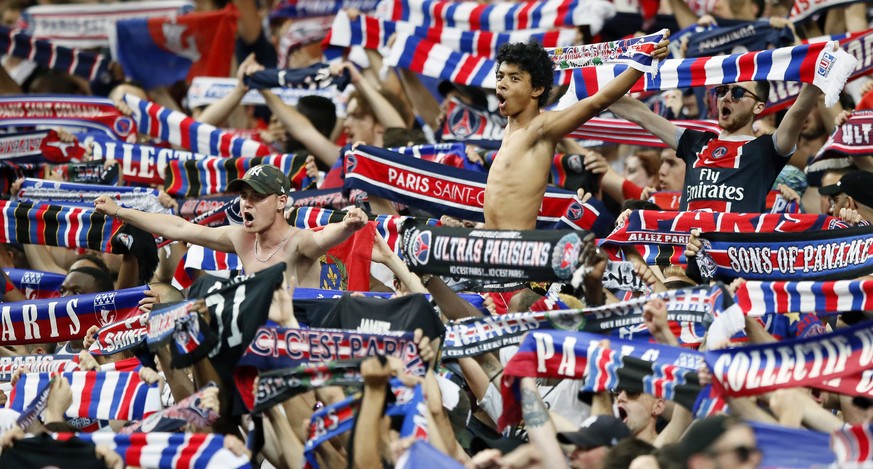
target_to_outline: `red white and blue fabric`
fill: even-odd
[[[64,206],[87,207],[93,207],[95,199],[101,195],[107,195],[116,201],[120,206],[147,212],[172,214],[172,209],[164,206],[158,201],[158,190],[149,188],[101,185],[93,184],[84,184],[32,178],[26,178],[17,193],[13,195],[13,201],[28,203],[44,203]]]
[[[615,15],[615,9],[612,5],[590,0],[552,0],[510,3],[484,4],[472,1],[457,2],[440,0],[386,0],[378,11],[379,16],[392,21],[405,21],[417,26],[427,26],[439,28],[448,27],[474,31],[478,30],[496,32],[531,29],[551,29],[563,27],[573,28],[578,25],[590,25],[593,34],[597,34],[605,19],[610,18]]]
[[[210,433],[138,433],[126,435],[109,432],[98,432],[87,434],[78,434],[77,436],[96,445],[105,445],[120,455],[127,466],[138,467],[145,469],[234,469],[251,468],[250,461],[244,456],[236,456],[231,451],[224,448],[224,435]]]
[[[149,385],[140,379],[138,372],[98,371],[74,371],[59,375],[69,381],[72,394],[72,404],[64,414],[71,419],[79,417],[106,420],[139,420],[161,409],[160,390],[157,384]],[[24,373],[16,384],[9,398],[8,407],[14,410],[21,411],[27,403],[32,401],[46,381],[51,381],[52,375],[48,373]]]
[[[389,150],[403,155],[412,156],[417,158],[458,168],[484,172],[484,167],[479,163],[474,163],[469,160],[466,153],[466,146],[464,143],[457,142],[453,143],[446,143],[415,145],[406,147],[389,148]]]
[[[345,189],[361,189],[369,194],[422,209],[463,219],[484,221],[483,205],[486,175],[480,172],[468,171],[406,157],[380,148],[361,145],[346,154]],[[584,229],[604,234],[612,230],[610,216],[599,201],[580,202],[574,193],[554,188],[547,188],[538,219],[538,228],[563,228]]]
[[[45,4],[28,7],[22,13],[17,25],[39,39],[49,40],[55,43],[69,47],[100,48],[109,46],[109,37],[117,21],[123,19],[164,17],[173,18],[193,8],[193,3],[188,0],[162,0],[160,1],[146,1],[97,4]]]
[[[27,366],[32,373],[47,373],[54,374],[79,370],[78,356],[68,359],[62,358],[53,355],[39,354],[37,355],[19,355],[11,357],[0,357],[0,382],[9,382],[17,369],[23,366]]]
[[[645,73],[657,74],[659,60],[652,56],[658,44],[669,31],[662,30],[656,33],[601,43],[577,45],[567,47],[551,48],[546,49],[557,70],[563,70],[602,65],[606,63],[624,64]]]
[[[0,97],[0,127],[28,127],[39,126],[62,127],[75,131],[84,130],[104,134],[111,138],[135,142],[137,131],[135,120],[122,114],[110,99],[67,95],[19,95]]]
[[[172,160],[167,162],[165,189],[168,194],[176,196],[191,197],[200,197],[225,193],[229,182],[242,176],[250,167],[261,164],[269,164],[278,167],[284,174],[288,175],[293,187],[301,188],[307,186],[312,181],[305,173],[305,154],[291,154],[280,154],[263,157],[224,158],[210,157],[192,160]]]
[[[323,208],[307,207],[299,207],[294,210],[289,221],[293,226],[303,229],[310,229],[341,221],[344,213]],[[374,220],[376,224],[376,230],[386,241],[395,253],[399,253],[401,244],[400,229],[404,222],[412,217],[389,215],[377,215]],[[416,220],[430,226],[439,226],[439,220],[432,218],[422,219],[417,217]]]
[[[589,360],[589,351],[604,338],[601,334],[548,330],[530,332],[521,343],[517,352],[505,366],[501,389],[504,407],[498,426],[502,428],[516,423],[522,418],[517,377],[535,377],[580,379],[585,375]],[[628,352],[629,356],[641,359],[658,356],[658,362],[696,371],[701,363],[699,353],[678,348],[651,343],[610,338],[611,347]],[[609,373],[606,367],[597,378],[602,388],[610,383],[618,383],[618,377]]]
[[[354,8],[362,12],[369,12],[375,10],[381,0],[283,0],[276,4],[270,14],[270,18],[295,19],[328,16],[337,14],[342,10],[350,8]]]
[[[208,124],[198,122],[192,118],[180,112],[171,110],[149,101],[142,100],[134,96],[127,94],[122,98],[132,111],[131,116],[136,123],[140,133],[153,137],[193,152],[213,156],[230,156],[234,157],[263,156],[271,154],[272,150],[267,146],[261,143],[237,137]]]
[[[148,287],[136,287],[121,290],[91,294],[76,295],[58,298],[3,303],[3,327],[0,333],[0,342],[8,345],[49,343],[80,339],[84,337],[87,330],[92,326],[102,326],[132,317],[138,313],[139,301],[145,297],[144,292]]]
[[[130,184],[141,185],[163,184],[167,165],[171,161],[192,159],[197,160],[206,158],[207,155],[185,151],[148,145],[124,143],[97,137],[89,136],[84,142],[91,145],[92,160],[115,160],[119,162],[121,171],[125,182]]]
[[[790,428],[783,425],[762,423],[749,420],[745,421],[753,430],[757,446],[761,451],[762,456],[759,468],[803,468],[816,467],[838,469],[828,465],[834,462],[836,458],[830,444],[832,436],[822,432],[798,428]],[[849,467],[843,466],[839,469],[849,469]]]
[[[800,23],[819,12],[837,6],[843,6],[847,4],[854,3],[852,0],[822,0],[813,2],[809,1],[799,0],[800,1],[795,1],[789,14],[788,19],[795,23]]]
[[[463,85],[474,86],[492,89],[496,89],[496,78],[497,62],[489,57],[453,51],[450,47],[422,38],[404,33],[398,33],[396,39],[385,60],[385,65],[404,68],[428,77],[446,80]],[[555,85],[571,85],[572,77],[570,71],[555,71]]]
[[[704,353],[705,360],[713,375],[713,388],[717,393],[727,396],[750,396],[770,392],[778,389],[808,386],[825,389],[832,389],[846,395],[873,397],[873,389],[863,383],[870,380],[862,375],[870,368],[870,358],[873,354],[873,326],[869,321],[850,328],[842,328],[833,333],[806,338],[720,350],[710,350]],[[839,379],[839,385],[830,384],[833,379]]]
[[[762,80],[793,81],[813,84],[823,91],[827,107],[835,104],[846,82],[858,63],[856,59],[841,49],[833,50],[835,42],[827,42],[721,56],[681,59],[669,59],[662,62],[657,76],[647,75],[631,88],[631,92],[652,91]],[[626,69],[626,65],[604,65],[573,70],[572,84],[557,106],[562,108],[594,94]]]
[[[853,112],[844,124],[838,127],[808,164],[805,172],[810,173],[820,172],[830,169],[841,169],[853,165],[853,157],[870,156],[873,152],[873,110],[862,110]]]
[[[830,447],[836,455],[836,460],[837,464],[828,467],[849,468],[855,468],[862,469],[873,460],[873,425],[866,423],[847,426],[832,433]]]
[[[81,207],[68,207],[44,204],[21,203],[9,201],[0,201],[0,242],[7,243],[30,244],[89,249],[106,252],[112,252],[110,240],[121,227],[121,221],[97,213],[92,209]]]
[[[756,232],[702,233],[700,237],[703,247],[697,256],[697,263],[704,278],[726,280],[740,278],[751,280],[834,280],[846,278],[855,278],[873,273],[873,226],[860,226],[837,230],[824,230],[796,233],[762,233]]]
[[[569,47],[575,42],[576,30],[569,28],[555,29],[546,31],[534,30],[512,30],[502,33],[446,27],[439,28],[417,25],[404,21],[390,21],[371,16],[360,15],[352,21],[344,10],[335,16],[329,36],[325,42],[331,46],[338,47],[361,46],[368,49],[379,49],[387,46],[388,40],[394,33],[403,33],[443,45],[456,52],[491,58],[495,58],[500,47],[506,43],[523,42],[532,38],[546,47]]]
[[[566,136],[571,138],[591,140],[598,140],[622,144],[641,145],[662,148],[666,147],[663,141],[638,125],[622,119],[594,117],[585,122],[576,130]],[[672,120],[673,124],[680,128],[719,133],[721,130],[716,120]]]
[[[692,229],[697,229],[704,233],[719,232],[742,233],[771,233],[776,232],[795,233],[846,228],[845,224],[833,217],[826,215],[804,214],[795,215],[775,214],[738,214],[730,213],[647,211],[634,211],[603,241],[607,248],[613,245],[633,245],[642,254],[647,263],[653,264],[658,263],[685,264],[684,249]],[[617,254],[610,250],[615,260],[619,260]]]
[[[758,316],[771,313],[779,314],[792,313],[840,313],[848,311],[862,311],[873,310],[873,281],[868,280],[817,281],[748,281],[741,284],[734,295],[736,302],[745,315]]]
[[[187,14],[174,18],[147,18],[118,20],[110,40],[113,58],[121,65],[126,75],[136,80],[148,89],[171,85],[179,81],[190,80],[197,76],[228,76],[233,55],[237,26],[237,10],[232,4],[222,10]]]
[[[19,290],[24,294],[27,299],[38,299],[51,298],[59,296],[58,290],[66,275],[55,273],[24,269],[6,268],[4,271],[15,286]]]
[[[43,67],[83,78],[89,81],[102,80],[110,81],[108,66],[110,62],[109,58],[103,55],[74,48],[70,48],[58,45],[50,41],[38,39],[19,29],[11,29],[0,25],[0,50],[6,55],[36,62]]]

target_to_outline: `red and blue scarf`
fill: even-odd
[[[97,213],[92,209],[81,207],[70,207],[42,204],[21,203],[9,201],[0,201],[0,219],[2,226],[0,233],[0,242],[9,243],[44,245],[72,248],[83,248],[112,253],[111,240],[121,227],[121,221]]]

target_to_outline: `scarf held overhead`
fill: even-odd
[[[487,176],[479,172],[463,170],[425,161],[405,157],[379,148],[362,145],[346,153],[345,170],[345,189],[361,189],[371,195],[441,214],[445,214],[467,220],[484,221],[484,193]],[[597,233],[609,233],[611,224],[602,205],[598,209],[595,205],[580,202],[572,192],[553,188],[547,188],[538,217],[538,228],[561,228],[588,229]]]
[[[0,97],[0,127],[58,126],[92,131],[105,134],[109,137],[132,142],[136,140],[137,128],[135,120],[122,114],[109,99],[101,98],[59,95],[23,95]]]
[[[670,59],[662,62],[657,77],[647,76],[631,88],[631,92],[652,91],[761,80],[795,81],[814,84],[824,93],[826,106],[833,106],[837,101],[845,83],[857,65],[857,60],[843,50],[836,47],[836,42],[828,42],[789,47],[721,56],[684,59]],[[605,65],[598,67],[588,67],[574,70],[572,82],[568,91],[558,104],[558,108],[564,108],[596,92],[626,69],[625,65]]]
[[[224,447],[224,435],[210,433],[138,433],[127,435],[108,432],[97,432],[76,435],[97,445],[105,445],[120,455],[126,464],[144,469],[238,469],[251,468],[250,463],[246,456],[237,456]]]
[[[163,184],[167,165],[170,161],[183,160],[196,160],[205,159],[207,155],[169,148],[164,148],[148,145],[124,143],[106,139],[93,138],[86,139],[85,144],[91,146],[92,159],[96,161],[116,160],[120,163],[121,171],[125,182],[140,185]]]
[[[301,153],[255,157],[233,158],[221,158],[209,157],[197,160],[172,160],[168,162],[165,176],[164,187],[168,194],[181,197],[200,197],[208,195],[214,195],[226,192],[229,182],[242,177],[249,168],[262,164],[270,164],[278,167],[284,174],[288,175],[294,188],[301,189],[309,185],[313,181],[306,175],[305,164],[306,155]]]
[[[96,213],[93,209],[7,201],[0,201],[0,216],[2,223],[2,230],[0,230],[0,242],[9,243],[28,244],[91,249],[104,252],[112,252],[111,240],[121,227],[121,221]]]
[[[92,207],[96,198],[101,195],[108,195],[121,206],[147,212],[171,214],[173,209],[163,206],[158,200],[158,191],[154,189],[135,187],[115,186],[71,183],[32,178],[26,178],[17,194],[14,194],[13,200],[19,203],[46,203],[67,206]]]
[[[7,345],[59,342],[83,338],[87,330],[92,326],[103,326],[136,314],[138,310],[138,303],[144,296],[145,287],[136,287],[122,290],[49,299],[4,303],[0,307],[0,315],[2,327],[0,334],[0,342]]]
[[[132,110],[131,116],[136,123],[139,132],[164,141],[192,152],[214,156],[229,156],[233,157],[254,156],[264,156],[272,153],[269,147],[258,142],[236,137],[211,125],[198,122],[192,118],[180,112],[170,110],[152,102],[143,100],[127,93],[122,99]]]
[[[111,80],[108,69],[110,60],[104,55],[59,45],[56,38],[50,41],[38,39],[21,30],[0,26],[0,51],[5,51],[5,55],[19,58],[35,62],[43,67],[83,78],[89,81],[99,81],[107,83]]]

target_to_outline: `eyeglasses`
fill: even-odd
[[[635,399],[639,397],[642,393],[641,391],[637,390],[619,389],[615,389],[610,392],[613,398],[613,399],[617,399],[619,395],[623,392],[625,393],[628,399]]]
[[[724,98],[730,91],[730,95],[733,102],[739,102],[744,96],[747,93],[753,97],[757,101],[766,102],[754,93],[740,86],[735,86],[731,87],[724,85],[713,88],[713,91],[717,99]]]
[[[739,463],[744,463],[750,460],[754,456],[760,454],[760,450],[758,448],[746,446],[739,446],[720,450],[713,450],[706,453],[711,456],[716,457],[722,454],[729,453],[735,453]]]

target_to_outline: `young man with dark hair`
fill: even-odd
[[[491,229],[535,229],[537,215],[546,187],[549,172],[557,142],[590,118],[596,115],[629,91],[643,73],[630,68],[593,95],[561,111],[540,112],[548,101],[553,79],[553,63],[539,43],[532,42],[507,44],[500,48],[497,58],[498,67],[496,71],[498,107],[500,113],[509,119],[499,153],[490,169],[484,197],[485,227]],[[662,60],[666,55],[669,41],[665,39],[658,44],[653,56]]]
[[[753,122],[764,110],[769,94],[769,82],[761,81],[718,86],[713,89],[721,132],[717,134],[679,128],[668,120],[654,113],[644,104],[628,96],[620,99],[609,108],[616,114],[641,126],[662,140],[668,147],[676,150],[677,157],[685,162],[686,167],[683,193],[679,210],[706,210],[720,212],[765,212],[766,197],[777,176],[793,154],[804,122],[808,114],[814,110],[821,92],[817,87],[805,83],[795,103],[788,111],[773,135],[754,136]]]

